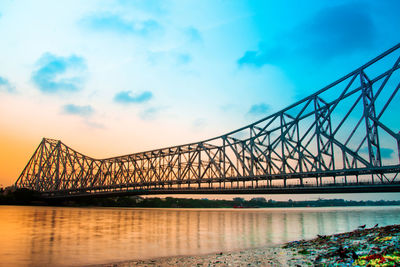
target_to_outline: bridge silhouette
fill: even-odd
[[[350,73],[313,94],[276,113],[251,124],[221,136],[198,142],[104,159],[95,159],[80,153],[57,140],[44,138],[15,183],[16,188],[26,188],[38,191],[45,198],[69,198],[87,196],[110,196],[156,194],[245,194],[319,193],[368,192],[400,192],[400,97],[398,93],[400,85],[400,43]]]

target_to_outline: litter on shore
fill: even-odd
[[[375,226],[371,228],[365,228],[365,224],[354,231],[328,236],[319,235],[318,237],[311,240],[305,240],[290,242],[282,247],[295,253],[295,256],[289,260],[288,266],[304,265],[323,266],[400,266],[400,246],[399,242],[400,232],[400,225],[394,225],[382,227]]]

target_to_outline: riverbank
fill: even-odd
[[[153,266],[167,267],[176,266],[182,267],[191,266],[216,266],[273,266],[286,266],[289,261],[289,257],[294,255],[291,251],[287,252],[287,250],[280,247],[267,247],[263,248],[258,248],[229,252],[223,252],[204,255],[167,257],[148,260],[140,260],[102,265],[104,267],[127,267],[140,266],[138,267]]]
[[[170,257],[148,260],[140,260],[107,265],[103,266],[116,266],[120,267],[141,266],[368,266],[400,266],[400,225],[390,225],[392,226],[365,228],[361,227],[351,232],[349,232],[326,236],[319,236],[313,239],[290,242],[279,247],[268,247],[229,252],[224,252],[205,255],[191,256],[182,256]]]

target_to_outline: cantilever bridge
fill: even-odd
[[[59,198],[98,195],[152,194],[203,193],[313,193],[356,192],[400,192],[400,93],[400,43],[359,68],[315,93],[280,111],[254,123],[221,136],[198,142],[105,159],[95,159],[80,153],[57,140],[43,139],[16,182],[16,187],[32,189],[40,192],[44,197]]]

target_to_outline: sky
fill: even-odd
[[[0,5],[0,170],[0,186],[7,186],[14,183],[43,137],[58,139],[78,151],[95,158],[104,158],[198,141],[223,134],[267,116],[312,93],[356,68],[400,41],[399,1],[269,1],[209,0],[186,1],[181,0],[111,1],[19,1],[1,0]]]

